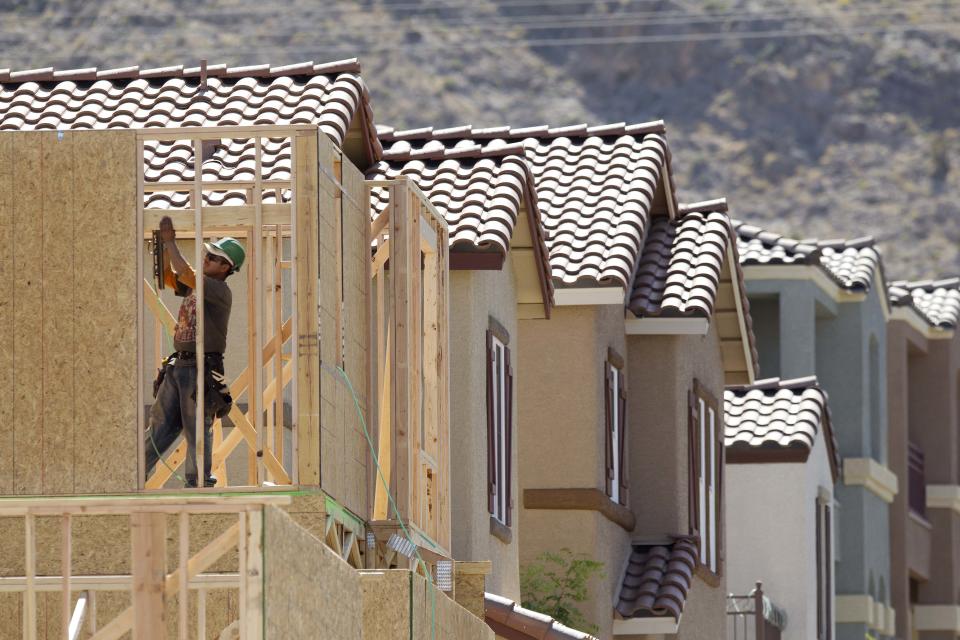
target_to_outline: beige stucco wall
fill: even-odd
[[[524,382],[519,392],[521,465],[519,476],[521,490],[531,488],[590,488],[605,491],[604,439],[605,417],[604,392],[604,369],[609,347],[625,357],[626,349],[622,306],[579,307],[555,307],[551,320],[520,320],[520,329]],[[530,562],[543,552],[567,548],[576,553],[584,553],[604,564],[604,577],[595,579],[590,589],[591,599],[580,607],[590,622],[600,626],[600,638],[610,637],[614,602],[630,550],[630,533],[597,512],[587,511],[521,509],[521,563]],[[627,372],[627,390],[631,388]]]
[[[805,640],[816,637],[817,606],[816,559],[816,499],[822,489],[832,503],[833,482],[827,450],[821,434],[817,439],[806,463],[748,464],[728,464],[726,468],[727,494],[727,589],[738,595],[748,594],[757,581],[762,581],[764,593],[787,612],[788,623],[783,635],[783,640]]]
[[[519,365],[516,299],[512,262],[509,254],[501,271],[451,271],[450,276],[450,296],[451,448],[451,497],[453,554],[457,560],[492,560],[493,567],[486,584],[486,590],[514,600],[520,600],[518,565],[518,512],[520,501],[517,484],[518,434],[520,427],[517,418],[519,390],[523,388],[525,369]],[[491,316],[509,332],[512,367],[514,371],[513,497],[515,505],[511,543],[505,543],[490,533],[490,516],[487,509],[486,336]]]
[[[719,338],[712,325],[705,336],[659,336],[633,335],[627,337],[628,397],[629,434],[630,506],[637,518],[633,539],[662,539],[666,536],[688,533],[688,393],[697,379],[720,403],[718,417],[722,420],[723,367]],[[712,586],[696,576],[682,616],[677,638],[713,638],[725,625],[726,574],[722,569],[719,584]],[[729,540],[725,532],[721,540]]]

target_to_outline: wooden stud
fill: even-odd
[[[298,484],[320,486],[320,353],[318,317],[318,172],[317,165],[318,136],[325,135],[318,132],[311,136],[297,137],[294,141],[296,190],[296,220],[293,226],[293,261],[295,325],[296,344],[294,350],[294,367],[297,374],[293,382],[297,418],[294,428],[294,457]]]
[[[37,604],[35,584],[36,574],[36,528],[35,515],[27,514],[25,518],[25,557],[26,589],[24,600],[24,632],[23,636],[25,640],[37,640]]]
[[[153,300],[166,310],[162,302],[144,277],[144,257],[143,253],[145,192],[144,191],[144,169],[145,165],[143,140],[138,138],[136,142],[136,240],[137,244],[136,257],[136,282],[143,282],[145,287],[153,293],[154,297],[146,296],[144,289],[138,287],[137,296],[137,386],[137,462],[136,473],[138,490],[143,490],[145,486],[146,466],[145,462],[146,418],[143,409],[146,400],[141,377],[144,371],[144,332],[145,328],[144,311],[144,299]],[[160,360],[159,353],[161,344],[160,329],[162,322],[157,310],[153,313],[156,317],[154,331],[156,338],[156,357],[158,367]],[[174,334],[174,329],[170,329],[170,335]],[[170,320],[174,319],[167,311]]]
[[[421,256],[420,227],[422,204],[416,193],[408,188],[405,195],[409,199],[408,212],[408,231],[410,235],[408,245],[407,276],[410,280],[409,288],[410,300],[408,315],[410,322],[408,330],[410,355],[409,359],[410,392],[408,396],[410,405],[408,416],[409,424],[408,436],[409,450],[401,463],[407,465],[410,498],[413,502],[408,510],[402,511],[404,517],[422,527],[423,526],[421,498],[425,492],[423,486],[425,477],[421,470],[420,461],[420,453],[422,449],[423,429],[421,406],[423,394],[422,355],[422,324],[423,312],[421,302],[423,282],[423,274],[421,268]]]
[[[263,385],[263,363],[261,346],[264,321],[263,209],[262,164],[262,140],[258,135],[255,139],[255,183],[253,195],[254,199],[255,215],[253,230],[253,257],[255,293],[254,304],[251,320],[256,348],[252,350],[254,361],[252,381],[254,392],[252,396],[248,392],[248,399],[256,398],[256,404],[251,404],[250,412],[257,438],[257,470],[256,485],[260,486],[265,478],[264,473],[263,456],[259,454],[270,447],[264,447],[264,429],[261,396]]]
[[[166,518],[164,514],[135,512],[130,515],[132,557],[131,561],[133,581],[131,592],[134,623],[133,637],[138,640],[160,640],[165,636],[164,605],[164,577],[166,573],[165,562]],[[101,633],[105,632],[110,625],[107,625]]]
[[[411,301],[410,282],[410,234],[408,192],[404,184],[390,187],[390,202],[394,204],[391,219],[391,278],[393,285],[393,311],[394,358],[392,364],[392,420],[394,459],[395,463],[391,470],[391,488],[395,493],[395,501],[401,517],[407,517],[410,491],[409,472],[410,462],[409,431],[412,420],[410,401],[412,393],[411,387],[410,334]]]
[[[98,625],[97,622],[97,598],[95,590],[94,591],[89,592],[89,596],[88,608],[89,612],[87,616],[88,624],[88,630],[91,635],[96,634]]]
[[[283,344],[282,329],[283,276],[281,264],[282,252],[282,232],[281,225],[276,225],[274,240],[273,295],[273,327],[276,344]],[[278,459],[282,462],[284,449],[284,411],[282,357],[276,357],[274,361],[274,379],[279,387],[279,391],[273,403],[275,407],[274,422],[274,437],[271,441],[271,445],[275,450]],[[282,356],[282,351],[277,355]]]
[[[207,588],[199,588],[197,595],[197,638],[202,639],[207,637],[206,630],[206,602]]]
[[[254,415],[260,405],[254,397],[257,379],[256,372],[256,359],[253,355],[257,348],[258,342],[256,327],[256,290],[257,256],[254,241],[255,230],[248,226],[246,231],[247,257],[247,319],[248,323],[247,340],[248,363],[245,370],[247,385],[248,413]],[[246,485],[251,486],[259,486],[257,475],[258,470],[256,434],[254,428],[254,441],[248,442],[247,455],[247,474]]]
[[[61,569],[62,613],[62,635],[68,639],[71,635],[71,584],[72,562],[71,554],[72,550],[71,519],[71,514],[64,514],[61,520]]]
[[[196,302],[195,323],[196,376],[197,381],[196,390],[195,448],[197,471],[197,487],[204,487],[206,480],[204,463],[205,447],[205,337],[204,333],[205,311],[205,287],[203,271],[203,240],[202,157],[202,141],[194,140],[194,183],[193,202],[195,210],[194,215],[194,223],[197,234],[194,244],[195,294]]]
[[[67,627],[66,632],[66,636],[67,640],[77,640],[82,626],[82,621],[87,614],[91,593],[84,591],[79,596],[76,606],[66,622]]]
[[[178,517],[179,525],[179,537],[178,562],[180,570],[178,600],[178,633],[179,640],[188,640],[188,616],[189,590],[187,564],[189,556],[189,514],[185,511],[181,511]]]
[[[344,200],[342,186],[342,160],[339,156],[334,162],[334,172],[338,188],[335,192],[335,201],[336,205],[334,239],[336,288],[335,293],[335,324],[336,366],[344,367],[344,337],[343,316],[344,294],[344,250],[343,243],[343,214]]]
[[[240,583],[239,588],[239,602],[240,640],[250,640],[248,633],[248,628],[245,622],[248,617],[249,599],[248,595],[249,585],[247,564],[248,560],[247,548],[248,542],[248,521],[245,512],[239,512],[237,525],[239,529],[237,545]]]

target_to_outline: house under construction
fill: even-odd
[[[483,564],[451,558],[448,328],[448,228],[443,219],[409,179],[365,181],[362,172],[380,154],[365,89],[350,63],[289,69],[207,67],[187,69],[55,72],[48,70],[0,77],[0,318],[9,329],[0,335],[0,547],[0,636],[14,638],[304,638],[318,629],[335,638],[493,638],[483,619]],[[178,299],[153,274],[153,232],[162,216],[170,216],[187,261],[202,264],[201,241],[230,236],[244,244],[248,261],[228,282],[234,298],[225,365],[234,407],[213,425],[213,489],[181,489],[187,446],[182,441],[146,476],[145,424],[154,374],[171,348]],[[381,214],[370,219],[370,189],[388,200]],[[198,340],[203,341],[203,305],[197,305]]]

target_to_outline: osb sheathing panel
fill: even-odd
[[[13,170],[14,134],[2,134],[0,138],[0,326],[10,328],[14,326],[14,263],[13,248],[14,232],[13,185],[14,175]],[[14,332],[9,330],[0,331],[0,494],[13,494],[14,478],[14,419]]]
[[[0,361],[0,450],[0,488],[6,494],[108,493],[135,489],[136,361],[135,203],[136,183],[135,137],[132,132],[5,132],[0,141],[0,252],[0,318],[10,330],[4,332]]]
[[[433,638],[455,638],[459,640],[494,640],[493,632],[484,622],[459,605],[420,576],[405,570],[361,572],[361,583],[363,590],[363,618],[364,640],[395,640],[403,638],[414,640],[429,640]]]
[[[366,639],[359,624],[362,603],[359,575],[319,540],[294,522],[289,515],[274,507],[265,509],[264,540],[264,578],[267,636],[270,640],[320,637],[353,640]]]

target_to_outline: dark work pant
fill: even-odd
[[[145,444],[146,477],[150,476],[159,459],[159,454],[166,454],[166,450],[172,446],[182,432],[188,446],[184,475],[188,486],[197,486],[196,444],[195,437],[196,405],[195,396],[197,372],[195,366],[179,366],[175,365],[168,368],[157,394],[156,400],[150,409]],[[212,454],[212,415],[206,410],[204,424],[204,477],[210,479]]]

